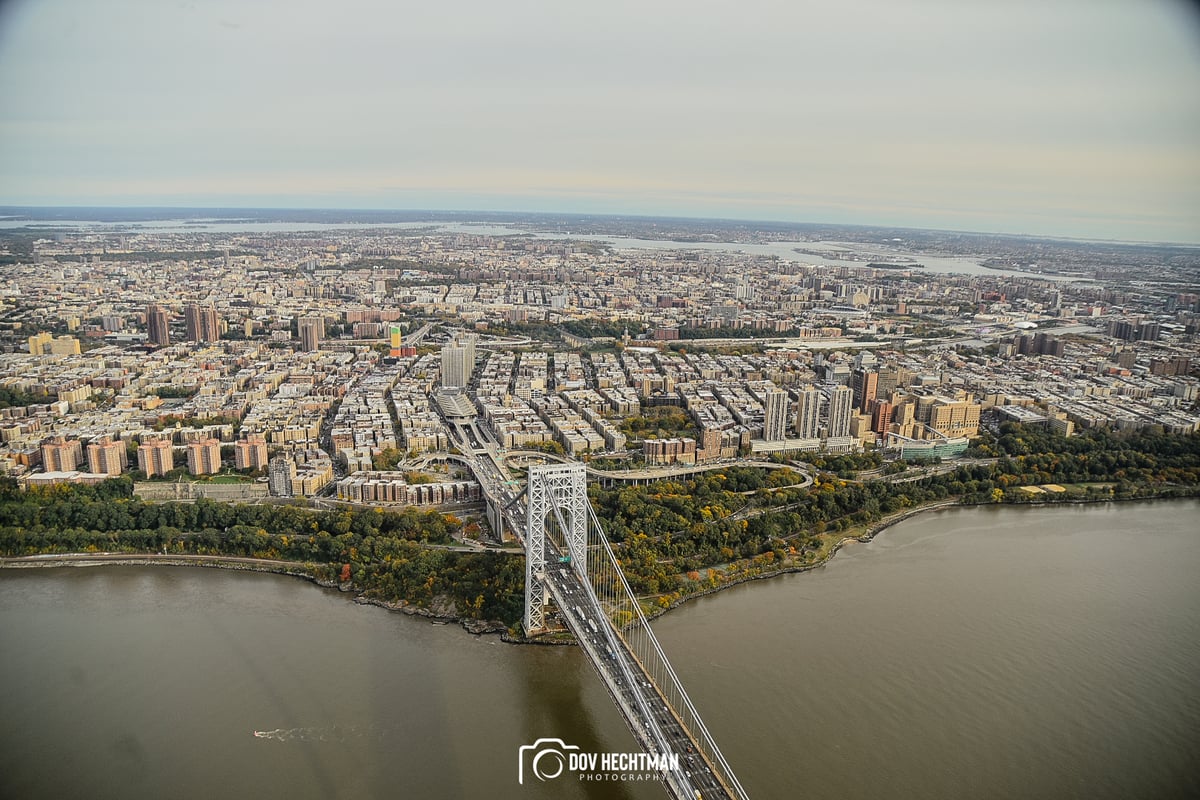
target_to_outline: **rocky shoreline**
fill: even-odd
[[[492,633],[500,633],[505,641],[516,641],[509,637],[507,628],[501,622],[463,618],[454,613],[452,608],[448,609],[443,607],[432,609],[413,605],[403,601],[387,601],[369,597],[364,593],[360,593],[354,597],[354,602],[363,605],[371,605],[412,616],[424,617],[437,624],[457,623],[469,633],[477,635]],[[356,591],[351,585],[314,580],[317,584],[329,588],[333,588],[345,592]]]

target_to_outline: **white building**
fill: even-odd
[[[827,431],[827,438],[833,438],[845,437],[849,435],[852,412],[853,391],[848,386],[838,386],[829,393],[829,413]]]

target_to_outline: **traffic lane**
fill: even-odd
[[[644,692],[638,687],[629,685],[622,670],[616,668],[616,660],[606,639],[589,630],[584,636],[599,652],[606,651],[602,657],[615,666],[609,673],[609,678],[617,687],[631,708],[643,707],[651,710],[656,717],[654,721],[662,737],[688,765],[682,771],[690,789],[706,790],[711,796],[728,796],[704,763],[696,764],[693,743],[656,692]],[[567,564],[547,565],[547,577],[565,595],[572,591],[584,594],[580,579]],[[565,616],[568,620],[573,616],[578,617],[587,628],[594,620],[582,611],[582,606],[573,604]],[[646,677],[638,665],[628,660],[628,654],[621,650],[621,657],[631,672]],[[645,732],[652,737],[650,723],[643,721]]]

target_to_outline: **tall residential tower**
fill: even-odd
[[[827,433],[828,438],[848,437],[850,430],[851,413],[854,393],[848,386],[837,386],[829,394],[829,411]]]
[[[798,393],[796,424],[795,428],[797,436],[802,439],[816,439],[819,435],[821,400],[821,394],[815,387],[808,385],[801,388]]]
[[[788,412],[788,397],[786,391],[775,389],[767,392],[765,399],[765,413],[763,438],[767,441],[782,441],[786,435]]]
[[[457,337],[443,346],[441,353],[441,378],[442,386],[446,388],[465,388],[468,384],[474,368],[476,339],[474,335],[469,334],[461,337]]]
[[[147,338],[149,343],[158,346],[169,346],[170,342],[169,335],[169,322],[166,310],[157,304],[149,304],[147,311]]]

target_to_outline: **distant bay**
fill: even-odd
[[[617,249],[640,250],[699,250],[769,256],[800,263],[836,267],[866,267],[868,262],[840,259],[848,251],[873,254],[873,258],[903,257],[920,262],[924,272],[989,276],[1001,275],[1061,279],[1056,276],[1035,276],[1015,271],[982,267],[976,259],[960,257],[938,257],[901,251],[876,245],[802,241],[782,241],[767,243],[747,243],[714,241],[688,242],[606,235],[572,233],[568,230],[553,233],[541,232],[522,222],[508,223],[482,215],[477,223],[467,214],[432,214],[428,212],[366,212],[365,221],[321,221],[320,215],[347,217],[350,212],[310,212],[311,220],[304,218],[304,212],[293,210],[282,212],[288,219],[277,221],[264,221],[259,214],[248,216],[253,210],[230,210],[231,216],[169,218],[170,209],[148,209],[139,217],[135,210],[127,210],[116,219],[100,215],[93,219],[86,216],[89,209],[79,209],[80,219],[65,216],[31,219],[0,219],[0,230],[28,228],[38,230],[94,228],[146,233],[179,234],[215,234],[254,233],[259,234],[357,230],[373,231],[435,228],[440,232],[496,236],[532,236],[544,239],[568,239],[609,244]],[[827,251],[826,255],[798,254],[798,248]],[[393,221],[377,221],[390,216]]]

